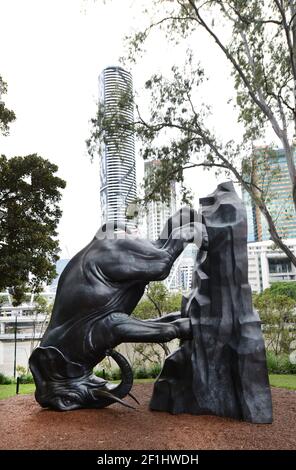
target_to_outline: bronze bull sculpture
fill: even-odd
[[[133,237],[127,229],[119,224],[116,228],[126,230],[124,237],[114,230],[114,225],[105,224],[90,243],[70,260],[59,280],[56,297],[50,322],[39,347],[34,350],[30,358],[29,363],[36,385],[35,398],[41,406],[63,411],[86,407],[101,408],[119,402],[129,406],[121,399],[130,394],[133,382],[133,373],[128,361],[113,348],[124,342],[166,342],[175,338],[190,339],[192,335],[189,318],[181,318],[179,313],[169,314],[161,318],[146,320],[141,320],[131,316],[132,312],[144,293],[145,287],[150,281],[163,280],[169,275],[172,265],[187,244],[194,241],[200,244],[202,235],[201,224],[197,223],[197,212],[188,208],[184,208],[169,219],[158,240],[154,242]],[[121,369],[121,384],[113,385],[94,375],[93,368],[107,356],[112,356]]]

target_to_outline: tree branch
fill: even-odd
[[[228,50],[222,43],[218,37],[214,32],[203,19],[194,1],[195,0],[188,0],[191,5],[195,11],[197,16],[198,22],[209,34],[215,41],[227,58],[232,64],[242,80],[250,95],[254,102],[268,119],[269,119],[275,132],[278,137],[282,140],[282,134],[281,130],[278,125],[274,115],[272,111],[268,105],[257,97],[255,92],[249,80],[238,63],[233,56]]]
[[[147,289],[146,294],[148,298],[154,306],[156,309],[158,313],[158,316],[161,317],[162,317],[162,313],[157,303],[149,293],[149,289],[148,291]]]
[[[265,20],[261,19],[253,20],[242,15],[241,14],[233,5],[229,4],[229,6],[234,12],[242,23],[244,23],[248,25],[255,24],[271,24],[282,25],[282,22],[277,20],[271,19]]]
[[[296,81],[296,70],[295,59],[294,55],[293,46],[290,35],[290,30],[289,25],[288,25],[286,16],[285,11],[279,0],[274,0],[275,3],[282,17],[282,22],[284,29],[288,48],[290,59],[293,76],[295,81]]]

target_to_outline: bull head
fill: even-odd
[[[133,382],[133,377],[132,370],[127,360],[119,353],[113,350],[107,353],[116,361],[120,368],[122,373],[122,379],[120,384],[116,386],[108,384],[108,382],[95,376],[91,369],[86,369],[83,365],[68,360],[61,351],[54,347],[37,347],[33,352],[30,358],[29,365],[35,381],[36,387],[35,398],[42,407],[47,408],[52,408],[62,411],[67,411],[85,407],[102,408],[107,406],[115,402],[118,402],[128,407],[132,407],[120,399],[128,395],[134,398],[130,393]]]

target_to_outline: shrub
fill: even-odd
[[[289,355],[285,354],[280,355],[276,355],[272,352],[268,350],[266,354],[267,358],[267,363],[268,371],[269,373],[278,374],[296,374],[296,364],[292,364],[289,359]]]
[[[157,378],[160,373],[162,368],[161,364],[156,364],[152,366],[150,370],[150,375],[148,375],[152,378]]]
[[[121,372],[119,368],[115,368],[117,369],[113,369],[112,372],[112,380],[120,380],[121,378]]]
[[[14,383],[14,379],[10,377],[3,375],[5,374],[0,373],[0,384],[2,385],[6,385]]]
[[[137,379],[141,379],[148,378],[149,376],[147,369],[144,367],[140,367],[134,370],[134,378]]]
[[[159,375],[162,366],[159,364],[153,364],[152,366],[148,367],[144,367],[134,368],[133,373],[134,379],[138,379],[155,378]],[[103,372],[103,369],[98,369],[94,371],[95,375],[99,377],[104,378],[109,381],[114,380],[120,380],[121,378],[121,372],[119,368],[115,369],[110,370],[112,371],[107,371]]]
[[[112,380],[112,373],[104,369],[97,369],[99,370],[95,370],[94,372],[96,376],[104,379],[109,381]]]
[[[23,384],[30,384],[34,383],[34,380],[32,374],[28,373],[27,374],[23,374],[19,376],[20,383]]]

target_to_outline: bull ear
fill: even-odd
[[[35,380],[41,383],[50,380],[62,379],[80,377],[84,372],[84,368],[80,364],[70,361],[55,347],[50,346],[48,347],[37,347],[32,354],[29,361],[29,365]]]

